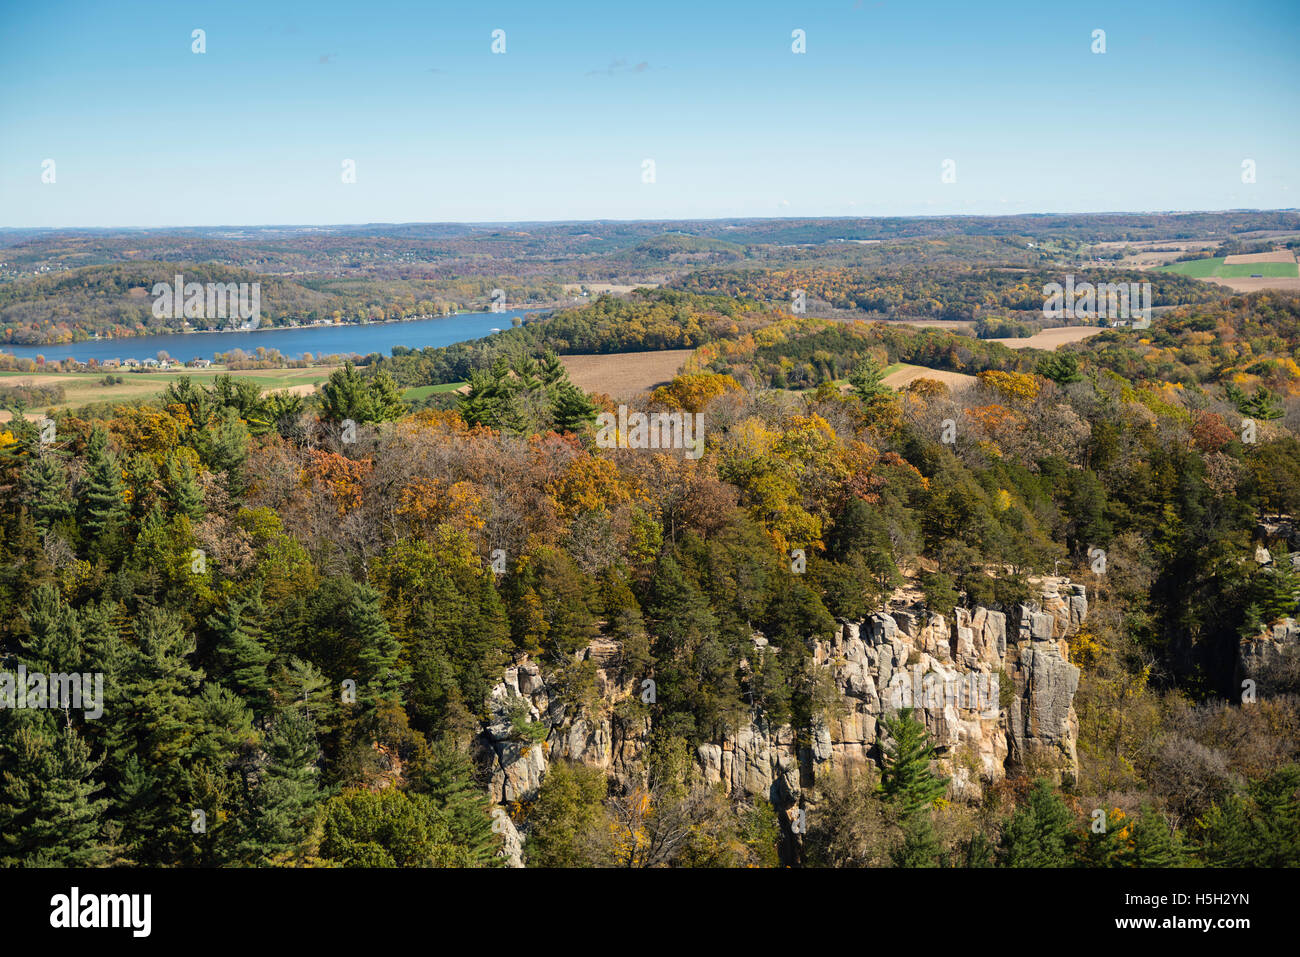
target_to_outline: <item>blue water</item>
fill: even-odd
[[[322,327],[280,328],[259,331],[155,335],[91,341],[69,344],[33,346],[0,344],[0,350],[22,357],[44,356],[47,361],[72,358],[78,361],[156,357],[159,350],[165,350],[174,360],[185,361],[195,358],[213,359],[215,354],[237,348],[252,354],[259,346],[278,350],[285,358],[296,359],[309,352],[315,355],[389,353],[395,345],[411,348],[438,347],[485,337],[494,329],[510,329],[513,317],[525,317],[530,311],[515,310],[496,313],[470,313],[425,320]]]

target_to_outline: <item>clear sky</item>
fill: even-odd
[[[1300,207],[1300,1],[1141,2],[905,2],[901,0],[485,2],[101,0],[0,1],[0,226],[116,226],[902,215]],[[505,30],[506,53],[492,54],[492,31]],[[194,29],[206,31],[206,53],[192,53]],[[806,32],[806,54],[791,52],[795,29]],[[955,161],[956,183],[941,182],[944,160]],[[342,163],[355,161],[356,183],[342,183]],[[1106,53],[1092,53],[1095,29],[1105,30]],[[1255,160],[1256,182],[1241,182],[1245,159]],[[645,159],[654,160],[655,183],[642,182]],[[46,159],[54,160],[54,183],[41,182]]]

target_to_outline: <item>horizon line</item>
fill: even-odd
[[[29,231],[121,230],[132,231],[239,229],[321,229],[416,226],[550,226],[592,224],[623,224],[810,221],[843,220],[872,221],[891,220],[984,219],[1033,217],[1187,215],[1245,213],[1300,212],[1300,207],[1259,208],[1255,207],[1232,207],[1220,209],[1106,210],[1096,211],[1052,211],[1005,213],[927,213],[882,215],[729,216],[666,218],[662,219],[616,218],[536,220],[436,220],[306,223],[242,223],[146,226],[117,225],[105,226],[70,225],[50,226],[0,226],[0,232]]]

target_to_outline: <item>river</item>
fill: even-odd
[[[287,359],[301,358],[305,352],[318,355],[389,353],[395,345],[411,348],[438,347],[488,336],[493,330],[510,328],[514,317],[523,317],[538,310],[513,310],[501,312],[467,313],[432,319],[353,325],[276,328],[258,331],[149,335],[40,346],[0,344],[0,351],[33,358],[41,354],[48,361],[70,358],[83,362],[90,360],[155,358],[161,349],[175,360],[186,361],[195,358],[213,359],[216,354],[239,348],[251,354],[259,347],[278,350]]]

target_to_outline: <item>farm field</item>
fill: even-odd
[[[923,378],[936,380],[941,382],[954,392],[970,387],[977,381],[974,376],[945,370],[941,370],[907,364],[897,363],[886,368],[884,376],[881,381],[895,390],[900,390],[915,381]]]
[[[561,360],[574,384],[589,392],[604,393],[614,398],[628,398],[650,390],[671,380],[694,350],[688,349],[667,350],[594,355],[562,355]]]
[[[1108,252],[1127,249],[1133,250],[1117,261],[1116,265],[1131,268],[1147,268],[1160,266],[1168,263],[1189,251],[1211,249],[1215,248],[1215,243],[1209,240],[1177,242],[1166,240],[1153,240],[1137,242],[1120,241],[1100,242],[1091,247],[1098,252]]]
[[[621,295],[629,293],[638,288],[656,288],[661,284],[657,282],[645,282],[633,284],[623,284],[604,282],[588,282],[586,283],[567,283],[562,285],[562,291],[566,294],[580,294],[584,288],[592,295],[598,295],[604,293],[609,293]]]
[[[65,399],[53,405],[33,407],[30,411],[39,413],[77,407],[103,401],[132,401],[151,397],[162,391],[171,382],[185,375],[207,385],[218,376],[228,373],[224,367],[214,367],[207,369],[186,369],[162,372],[119,373],[124,381],[113,385],[104,385],[104,372],[57,373],[0,372],[0,386],[30,383],[35,386],[58,384],[64,389]],[[254,379],[267,391],[287,389],[298,394],[310,394],[326,380],[335,367],[318,366],[301,369],[248,370],[229,373],[237,379]],[[7,421],[11,416],[7,410],[0,410],[0,421]]]
[[[1229,279],[1248,278],[1257,275],[1267,278],[1295,278],[1300,275],[1294,256],[1290,256],[1288,260],[1262,259],[1246,256],[1226,257],[1236,261],[1229,263],[1222,257],[1174,263],[1159,267],[1156,271],[1185,275],[1194,278],[1207,279],[1214,278]]]
[[[410,401],[421,400],[429,397],[430,395],[451,392],[466,385],[465,381],[413,387],[405,389],[402,394],[403,399]]]
[[[1226,256],[1224,260],[1225,264],[1230,265],[1249,263],[1296,263],[1295,254],[1286,249],[1252,254],[1239,254]]]
[[[1031,337],[1005,338],[995,338],[986,341],[999,343],[1010,348],[1033,348],[1048,351],[1053,351],[1063,345],[1080,341],[1104,331],[1106,327],[1096,326],[1070,326],[1040,330]]]

